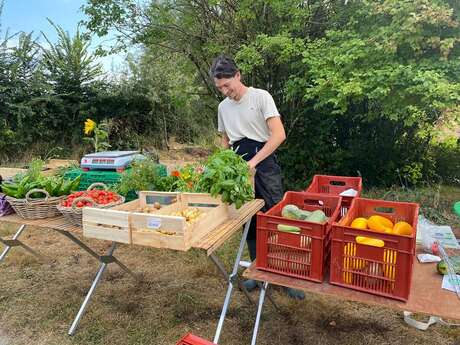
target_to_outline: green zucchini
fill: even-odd
[[[299,234],[301,229],[299,227],[290,225],[282,224],[278,224],[277,227],[278,230],[283,232],[294,233]]]

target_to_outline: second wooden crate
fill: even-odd
[[[202,238],[218,226],[234,216],[230,207],[219,199],[203,193],[139,192],[139,198],[131,202],[106,210],[87,207],[83,211],[83,232],[86,237],[144,246],[160,248],[166,248],[185,251],[189,249]]]

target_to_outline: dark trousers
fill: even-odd
[[[266,158],[256,166],[255,183],[255,197],[264,200],[265,204],[261,211],[265,212],[271,208],[281,200],[283,196],[283,190],[281,174],[281,170],[275,153],[272,154]],[[244,138],[234,143],[232,147],[234,151],[247,161],[253,158],[257,153],[263,147],[265,143],[246,138]],[[250,257],[253,262],[256,257],[256,215],[251,220],[247,241]]]

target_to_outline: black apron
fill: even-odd
[[[283,198],[283,188],[282,183],[281,170],[275,153],[272,153],[256,166],[255,183],[255,197],[264,200],[265,204],[261,211],[265,212],[271,208]],[[244,138],[232,144],[232,149],[246,161],[251,160],[263,147],[265,143],[246,138]],[[256,215],[251,219],[251,223],[248,235],[248,241],[256,239]]]

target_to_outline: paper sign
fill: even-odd
[[[351,188],[352,189],[348,189],[344,191],[339,194],[340,196],[344,196],[355,197],[358,193],[359,192],[355,190]]]
[[[152,229],[159,229],[161,226],[161,219],[159,218],[149,217],[147,220],[147,228]]]
[[[457,285],[457,288],[460,292],[460,275],[456,275],[456,279],[450,279],[450,276],[448,275],[444,275],[442,283],[442,288],[451,291],[456,292],[456,288],[455,285]]]

